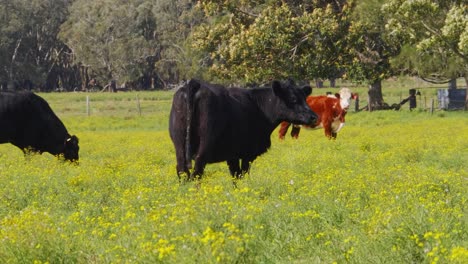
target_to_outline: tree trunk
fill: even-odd
[[[384,108],[383,98],[382,93],[382,89],[381,80],[377,80],[369,86],[368,94],[369,98],[368,103],[368,110],[371,111],[376,110],[380,110]]]
[[[455,79],[451,79],[448,84],[448,89],[457,89],[457,80]]]
[[[322,80],[317,78],[318,79],[315,79],[316,88],[323,88],[323,81]]]
[[[47,75],[45,83],[44,91],[48,92],[53,91],[58,87],[59,74],[58,73],[56,67],[53,67],[49,72]]]
[[[465,81],[466,85],[466,90],[465,105],[465,110],[468,110],[468,74],[464,76]]]
[[[81,91],[85,91],[89,88],[88,86],[90,82],[90,78],[88,72],[88,67],[81,65],[79,65],[79,76],[81,84],[81,88],[80,86]]]

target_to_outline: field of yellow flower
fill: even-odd
[[[347,123],[335,141],[326,140],[322,130],[302,131],[298,140],[279,141],[276,130],[272,135],[272,148],[254,162],[250,174],[234,187],[225,163],[208,165],[201,183],[179,184],[175,171],[175,153],[166,128],[172,95],[171,91],[139,94],[141,116],[135,102],[136,93],[92,95],[89,117],[85,110],[85,94],[43,94],[70,132],[80,137],[80,164],[76,166],[61,162],[49,154],[37,155],[25,158],[20,150],[9,144],[0,145],[0,263],[468,263],[468,112],[455,112],[393,111],[348,113]]]

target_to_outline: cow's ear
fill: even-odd
[[[303,87],[302,88],[302,89],[306,96],[310,95],[312,93],[312,89],[311,86],[307,85]]]
[[[188,87],[189,86],[193,89],[195,89],[193,90],[199,89],[200,85],[200,82],[199,81],[195,79],[191,79],[188,83]]]
[[[67,138],[65,143],[68,144],[70,144],[77,145],[79,141],[77,137],[74,135],[70,136],[72,137]]]
[[[284,88],[282,87],[280,82],[275,80],[275,81],[272,82],[272,88],[274,92],[275,95],[281,97],[283,96],[284,92]]]

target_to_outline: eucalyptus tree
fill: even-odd
[[[72,50],[74,57],[74,63],[82,65],[90,69],[91,73],[99,82],[106,83],[112,80],[127,81],[139,76],[145,61],[149,57],[154,55],[157,48],[157,43],[153,41],[154,35],[154,26],[151,2],[136,0],[100,0],[94,1],[76,0],[70,8],[70,16],[61,28],[60,37]]]
[[[184,49],[182,45],[192,26],[191,16],[187,15],[193,5],[192,1],[186,0],[171,1],[167,0],[148,1],[142,0],[98,0],[94,1],[76,0],[70,10],[70,18],[62,25],[60,37],[71,49],[76,63],[86,66],[92,76],[102,83],[106,83],[113,79],[119,82],[138,82],[147,87],[153,83],[157,83],[164,86],[166,82],[176,82],[181,78],[180,65],[184,63]]]
[[[203,21],[203,15],[195,8],[196,2],[191,0],[161,0],[154,1],[153,12],[155,16],[155,21],[157,25],[155,32],[158,49],[154,62],[155,71],[157,71],[161,81],[164,86],[168,83],[176,83],[195,75],[202,69],[193,59],[194,57],[186,41],[194,27]]]
[[[2,66],[0,69],[0,79],[4,83],[15,84],[20,87],[28,84],[31,86],[40,86],[49,89],[55,88],[60,79],[71,79],[65,77],[63,72],[67,70],[70,71],[70,58],[67,53],[67,47],[61,42],[57,40],[60,25],[66,19],[68,12],[67,10],[72,0],[0,0],[0,63]]]
[[[316,78],[324,78],[335,77],[342,69],[344,57],[342,51],[346,48],[345,37],[349,23],[350,5],[345,1],[303,1],[295,0],[285,1],[263,0],[242,1],[226,0],[208,0],[199,2],[198,8],[204,11],[207,18],[205,23],[196,28],[191,38],[192,48],[205,55],[203,62],[217,79],[241,82],[261,82],[271,79],[291,77],[298,79],[310,80]]]
[[[395,64],[404,69],[408,72],[422,77],[427,80],[438,81],[445,81],[463,76],[468,86],[468,6],[465,0],[421,0],[417,1],[403,0],[391,0],[382,6],[384,11],[388,18],[386,27],[391,37],[400,39],[406,43],[404,51],[400,57],[395,60]]]

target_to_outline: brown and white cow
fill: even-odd
[[[354,96],[348,88],[342,88],[339,94],[324,96],[310,96],[306,99],[309,106],[319,117],[315,124],[311,126],[304,126],[305,128],[314,129],[324,128],[325,136],[331,139],[336,139],[337,133],[341,130],[345,123],[345,116],[350,105],[350,101]],[[280,140],[284,138],[291,123],[283,122],[280,124],[279,135]],[[294,123],[290,134],[294,138],[298,138],[301,126]]]

